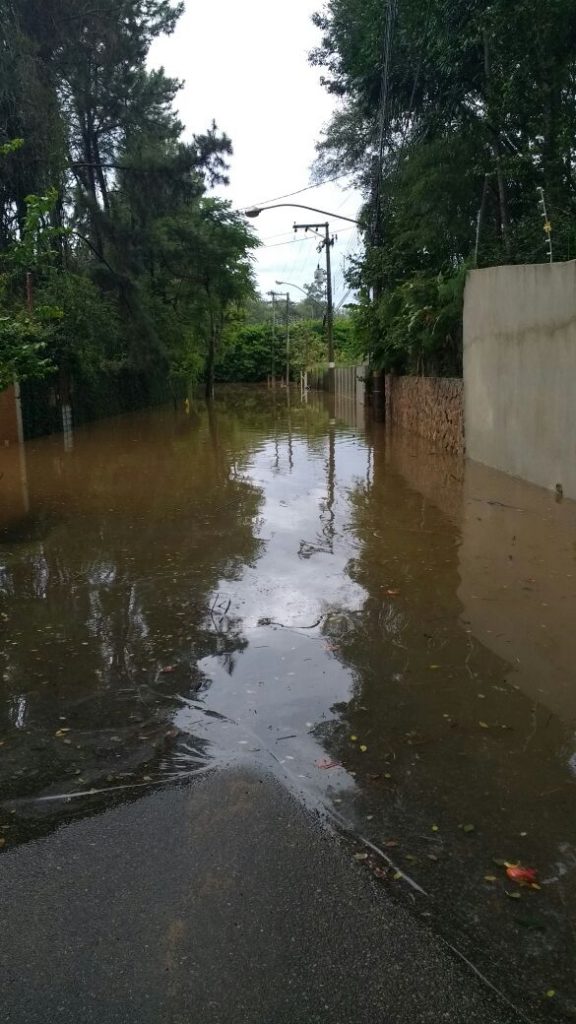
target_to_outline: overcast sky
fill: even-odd
[[[321,4],[321,0],[292,0],[290,5],[271,0],[186,0],[186,10],[173,36],[156,42],[151,55],[152,65],[163,65],[168,73],[186,82],[177,104],[188,132],[202,132],[215,119],[219,128],[231,137],[234,147],[230,186],[224,193],[238,209],[265,202],[309,185],[315,144],[331,112],[333,102],[319,84],[319,70],[308,65],[307,54],[319,41],[319,34],[311,22],[311,15]],[[262,293],[274,287],[277,279],[301,285],[311,281],[320,256],[313,238],[294,242],[293,222],[324,218],[289,208],[270,211],[253,222],[266,246],[258,250],[256,268],[258,283]],[[360,205],[360,196],[345,185],[333,182],[289,199],[355,218]],[[357,249],[357,233],[352,225],[330,219],[338,238],[333,251],[335,302],[346,297],[341,268],[346,257]]]

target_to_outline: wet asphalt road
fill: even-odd
[[[212,774],[193,784],[155,791],[147,797],[64,827],[44,839],[4,853],[1,878],[2,926],[0,933],[2,1020],[14,1024],[226,1024],[376,1024],[440,1024],[512,1024],[517,1020],[443,944],[353,861],[354,848],[326,831],[317,818],[301,808],[273,778],[239,770]]]

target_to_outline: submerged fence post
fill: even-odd
[[[384,422],[386,418],[386,404],[385,377],[384,373],[380,371],[374,371],[372,377],[372,395],[373,415],[376,422]]]

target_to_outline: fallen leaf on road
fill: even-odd
[[[489,729],[489,725],[485,722],[483,721],[479,721],[479,726],[484,729]]]
[[[360,748],[359,748],[361,752],[366,752],[368,748],[367,747],[366,745],[360,745]]]
[[[353,735],[349,737],[351,742],[356,742],[358,739],[359,738],[355,735]]]
[[[518,892],[512,892],[505,890],[507,896],[512,899],[516,899],[517,900],[521,898],[521,894]]]
[[[358,861],[366,861],[368,858],[368,853],[364,852],[358,852],[354,854],[354,859]]]
[[[387,589],[386,592],[387,595],[392,597],[399,596],[400,596],[400,592],[399,590],[391,589]]]
[[[508,878],[520,884],[535,884],[537,881],[537,872],[535,869],[524,867],[518,865],[506,864],[506,874]]]
[[[556,991],[553,989],[549,989],[548,991],[547,989],[546,996],[548,998],[552,998],[556,995]]]
[[[175,672],[177,666],[173,665],[169,665],[161,669],[160,672],[162,674],[167,674]]]
[[[56,731],[55,736],[59,738],[60,738],[66,735],[70,730],[70,728],[61,728]]]
[[[497,881],[497,877],[493,875],[485,875],[484,878],[485,881],[492,883]]]
[[[399,846],[399,841],[394,839],[386,840],[383,844],[385,848],[394,848]]]
[[[431,830],[434,832],[440,831],[439,830],[439,826],[435,824],[431,826]]]
[[[331,761],[324,759],[315,762],[316,767],[321,770],[326,770],[331,769],[336,767],[340,767],[340,762],[335,761]]]
[[[466,824],[462,826],[462,830],[466,833],[471,833],[475,831],[475,826],[472,824]]]
[[[6,843],[6,839],[4,837],[0,837],[0,849],[4,847]]]

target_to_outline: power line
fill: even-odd
[[[296,196],[308,191],[321,187],[326,184],[336,181],[349,176],[349,172],[344,172],[319,182],[305,187],[291,193],[271,198],[255,203],[248,204],[243,207],[239,207],[241,212],[251,208],[263,206],[267,204]]]
[[[266,243],[274,241],[278,239],[284,238],[293,237],[295,231],[291,230],[289,231],[285,231],[261,238],[261,243]]]
[[[294,239],[289,241],[269,244],[265,244],[259,247],[260,249],[264,249],[277,247],[296,244],[303,242],[315,240],[310,236],[306,238]]]
[[[260,249],[276,247],[284,245],[296,244],[300,242],[310,241],[314,241],[316,237],[316,233],[313,233],[301,238],[293,239],[289,241],[269,244],[264,244],[259,247]],[[356,231],[355,225],[351,227],[343,228],[338,231],[338,235],[339,235],[347,231]],[[283,237],[281,236],[269,236],[272,237]]]

